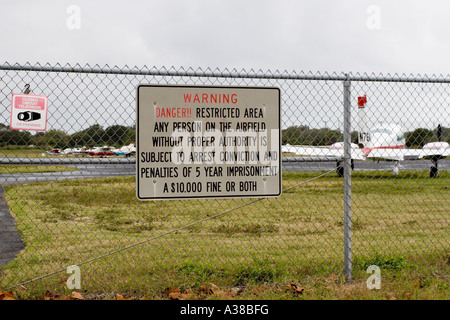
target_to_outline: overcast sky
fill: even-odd
[[[450,2],[446,0],[411,1],[401,0],[392,1],[364,0],[318,0],[312,1],[288,0],[208,0],[114,1],[110,0],[68,1],[16,1],[2,0],[0,15],[1,44],[0,57],[1,63],[60,63],[120,66],[197,67],[250,69],[325,72],[433,74],[447,76],[450,72]]]

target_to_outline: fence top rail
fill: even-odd
[[[186,69],[182,67],[178,69],[174,67],[168,68],[162,67],[160,68],[143,66],[142,68],[135,67],[131,68],[127,66],[121,67],[116,66],[112,67],[106,65],[102,67],[96,65],[92,67],[88,65],[84,66],[77,64],[74,66],[67,64],[63,66],[59,64],[53,65],[47,64],[43,65],[39,64],[32,65],[28,63],[23,65],[18,63],[12,64],[6,62],[0,66],[0,70],[46,72],[87,73],[129,75],[172,76],[189,77],[208,77],[231,78],[247,78],[270,79],[299,80],[348,81],[387,82],[408,82],[431,83],[450,83],[450,75],[445,76],[441,75],[438,76],[394,74],[394,75],[373,74],[331,73],[312,73],[280,71],[262,71],[261,69],[257,71],[251,70],[247,71],[243,69],[240,71],[233,69],[231,71],[226,68],[224,70],[207,68],[204,70],[198,67],[195,71],[192,67]]]

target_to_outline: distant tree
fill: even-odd
[[[358,144],[358,131],[352,131],[351,134],[351,142],[357,144]]]
[[[301,125],[303,126],[291,126],[286,129],[282,130],[282,143],[285,144],[289,144],[294,145],[299,144],[303,144],[304,142],[305,131],[309,131],[309,127],[305,126]]]
[[[311,129],[306,126],[292,126],[282,131],[282,140],[283,144],[302,145],[311,145],[316,146],[325,145],[329,145],[335,142],[342,141],[343,139],[342,133],[338,130],[332,130],[328,128],[323,128],[319,129],[315,128]]]
[[[129,143],[134,142],[135,138],[135,132],[133,128],[128,127],[120,125],[114,125],[105,129],[104,135],[102,140],[105,144],[109,145],[122,146]]]
[[[95,124],[85,129],[70,135],[63,130],[59,129],[52,129],[45,132],[40,131],[32,135],[31,131],[16,130],[12,130],[8,125],[0,123],[0,146],[14,145],[18,146],[35,144],[42,147],[62,148],[61,149],[72,147],[109,145],[119,147],[130,143],[135,142],[136,132],[136,127],[132,126],[112,125],[105,130],[101,125]]]
[[[69,137],[65,131],[56,129],[52,129],[46,132],[39,132],[34,135],[31,139],[32,143],[36,145],[55,148],[64,148],[68,147]]]
[[[95,124],[86,129],[73,134],[70,137],[70,144],[76,144],[79,146],[91,146],[104,144],[103,137],[104,139],[105,132],[102,126],[98,124]]]
[[[330,145],[336,142],[343,141],[343,134],[339,131],[341,130],[333,130],[326,128],[324,134],[325,136],[323,140],[325,143],[325,145]]]
[[[435,138],[436,140],[435,135],[433,131],[423,128],[418,128],[411,132],[407,132],[405,136],[406,144],[407,147],[415,147],[419,148],[423,147],[426,143],[433,141]]]
[[[19,146],[27,145],[31,144],[31,139],[32,135],[29,131],[15,130],[8,128],[10,127],[4,124],[0,124],[0,144],[1,146],[12,145],[21,145]]]

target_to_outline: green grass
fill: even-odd
[[[430,179],[425,171],[401,172],[398,178],[387,172],[352,172],[352,216],[354,281],[348,285],[343,279],[343,180],[333,174],[302,184],[322,173],[288,172],[283,174],[283,189],[291,188],[278,198],[269,198],[247,205],[252,199],[216,199],[173,201],[138,201],[135,197],[135,177],[73,180],[5,187],[7,200],[27,247],[10,263],[1,270],[0,289],[59,270],[63,272],[28,284],[26,293],[17,289],[16,294],[23,298],[40,298],[47,289],[63,294],[68,290],[62,280],[68,277],[64,270],[70,265],[91,261],[81,265],[83,289],[86,297],[110,299],[117,293],[137,297],[148,296],[154,299],[167,299],[167,288],[178,288],[183,292],[193,292],[190,297],[206,299],[231,298],[227,294],[239,287],[239,294],[232,295],[233,299],[438,299],[448,299],[450,265],[446,254],[450,252],[449,209],[449,173],[443,170],[436,179]],[[382,273],[382,290],[370,290],[366,288],[367,266],[378,265]],[[222,294],[201,294],[200,287],[217,285],[223,290]],[[287,286],[293,283],[299,284],[305,289],[303,294],[294,293]],[[238,209],[212,219],[208,218],[230,208]],[[184,228],[200,219],[205,221]]]
[[[39,158],[46,157],[46,150],[42,149],[28,148],[24,147],[24,148],[17,149],[9,148],[4,148],[0,149],[0,157],[11,157],[30,158]]]

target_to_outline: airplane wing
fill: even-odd
[[[282,146],[282,152],[293,153],[299,156],[306,157],[310,157],[318,160],[322,159],[331,160],[340,160],[344,158],[344,149],[342,143],[337,143],[330,146],[317,147],[311,146],[299,146],[291,145],[287,144]],[[352,159],[360,160],[364,160],[364,155],[362,149],[358,148],[358,146],[352,143],[351,156]]]
[[[429,158],[437,156],[442,157],[449,157],[450,155],[450,147],[449,143],[445,142],[433,142],[425,144],[419,157],[422,158]]]
[[[367,158],[372,159],[379,159],[388,160],[399,161],[403,161],[405,158],[406,151],[410,151],[412,150],[402,149],[383,149],[379,148],[381,149],[373,149],[369,151],[365,151],[368,152],[367,157]],[[414,152],[409,152],[409,156],[418,158],[419,154],[415,155]]]
[[[421,149],[409,149],[401,148],[397,149],[381,148],[376,148],[369,151],[366,158],[400,161],[406,160],[421,159],[425,159],[434,157],[438,157],[442,158],[450,156],[450,147],[448,143],[444,142],[432,142],[427,144]]]
[[[126,155],[124,156],[130,155],[136,153],[136,149],[134,145],[134,143],[130,143],[129,145],[121,147],[122,148],[113,150],[116,155]]]

